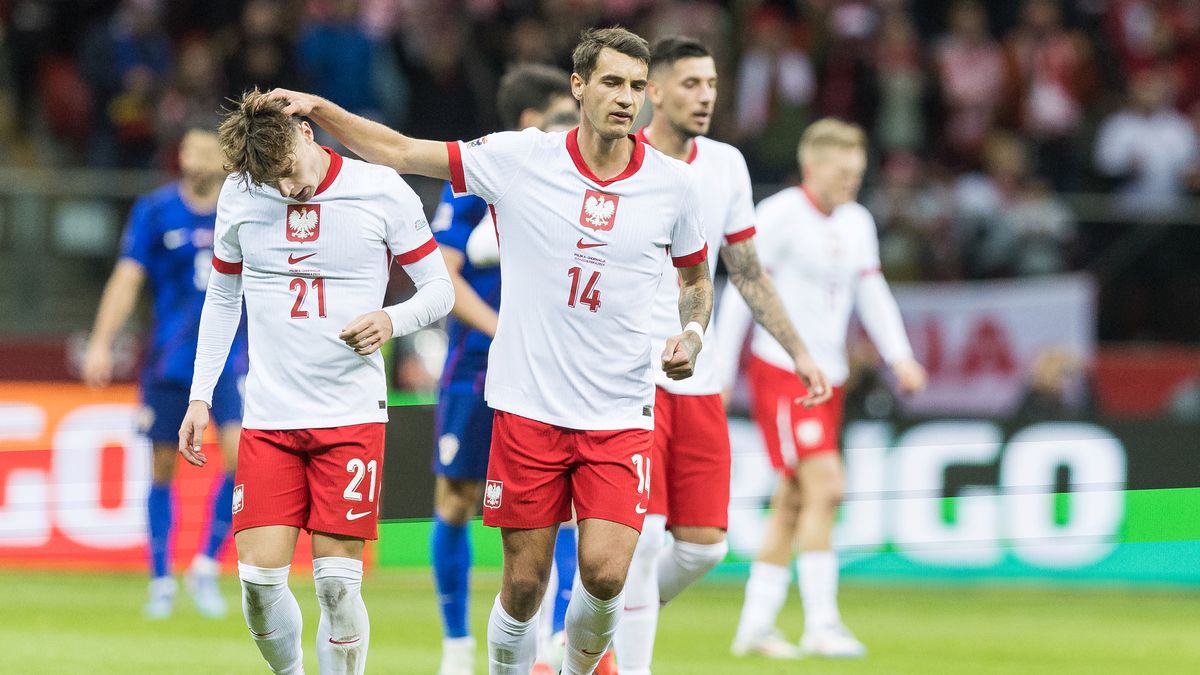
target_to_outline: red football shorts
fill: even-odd
[[[484,524],[493,527],[529,529],[546,527],[571,520],[573,503],[578,520],[596,518],[623,524],[640,531],[650,499],[650,465],[653,431],[638,429],[595,431],[567,429],[498,410],[495,414],[483,509]]]
[[[377,539],[378,504],[382,481],[385,429],[384,423],[366,423],[332,428],[285,430],[242,429],[239,445],[233,502],[233,532],[266,525],[287,525],[312,531],[370,540]]]
[[[731,453],[727,419],[720,395],[676,395],[658,387],[656,391],[654,443],[652,474],[655,482],[649,512],[667,516],[668,526],[727,527],[730,492]]]
[[[747,374],[750,390],[752,416],[760,430],[773,466],[786,476],[794,476],[797,463],[806,458],[820,453],[839,452],[839,436],[843,413],[844,387],[834,387],[832,397],[826,403],[807,409],[794,401],[807,394],[807,389],[794,372],[776,367],[759,358],[751,357],[747,367]]]

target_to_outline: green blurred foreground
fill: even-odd
[[[741,585],[723,582],[706,583],[689,591],[663,613],[656,659],[655,675],[722,675],[794,673],[1133,673],[1200,673],[1200,592],[1139,589],[1128,591],[1072,589],[881,586],[852,585],[841,592],[843,616],[872,652],[867,659],[857,662],[736,660],[727,652],[741,605]],[[228,578],[223,584],[233,612],[223,621],[201,619],[182,594],[173,619],[150,623],[139,616],[146,586],[143,576],[0,570],[0,586],[5,589],[0,628],[4,653],[2,672],[38,674],[253,674],[268,673],[242,623],[235,580]],[[429,574],[377,569],[366,580],[365,597],[373,620],[368,673],[434,675],[441,647],[439,623]],[[482,638],[499,577],[480,573],[472,601],[473,628],[480,641],[480,673],[486,672]],[[292,584],[305,614],[307,664],[310,675],[318,673],[311,645],[317,617],[311,577],[297,574]],[[789,638],[798,638],[802,623],[798,594],[792,593],[780,623]]]

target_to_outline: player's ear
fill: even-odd
[[[585,80],[577,73],[572,73],[570,77],[571,87],[573,97],[578,101],[582,101],[584,85],[586,84]]]
[[[647,81],[646,91],[647,97],[652,105],[656,107],[662,103],[662,91],[657,84],[655,80],[652,79]]]
[[[312,127],[307,121],[301,120],[299,123],[299,129],[305,140],[310,142],[314,140],[314,133]]]

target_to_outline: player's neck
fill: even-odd
[[[671,157],[686,162],[692,158],[696,140],[692,137],[679,133],[675,128],[665,121],[665,115],[656,116],[644,131],[643,136],[654,148]]]
[[[631,162],[634,146],[628,137],[606,139],[602,137],[589,124],[581,124],[577,136],[580,154],[594,175],[602,180],[608,180],[622,173]]]
[[[195,187],[186,181],[181,181],[180,186],[180,196],[186,208],[194,214],[202,215],[212,213],[216,208],[220,190],[212,190],[210,194],[200,194]]]

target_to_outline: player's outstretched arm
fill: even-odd
[[[703,334],[711,317],[714,293],[707,260],[703,260],[698,264],[679,268],[681,283],[679,305],[680,322],[684,327],[683,332],[668,339],[662,357],[663,370],[668,377],[675,380],[685,379],[693,374],[696,358],[702,347]]]
[[[288,102],[285,113],[309,118],[330,133],[349,149],[368,162],[389,166],[402,174],[417,174],[444,180],[450,179],[449,161],[445,143],[411,138],[384,125],[353,114],[329,100],[310,94],[283,89],[272,89],[266,96],[270,99],[281,99]]]
[[[461,271],[464,265],[465,257],[461,251],[449,246],[441,246],[440,249],[444,257],[453,286],[455,299],[452,311],[456,317],[472,328],[480,331],[489,337],[494,337],[498,321],[498,313],[482,298],[462,275]]]
[[[800,402],[807,407],[823,403],[831,397],[832,391],[823,373],[812,358],[790,319],[779,297],[773,282],[762,267],[753,240],[747,239],[723,246],[720,253],[729,273],[729,280],[744,300],[756,322],[762,326],[791,356],[795,365],[795,371],[808,389],[808,393]]]
[[[141,264],[129,258],[122,258],[117,263],[104,289],[81,368],[81,376],[85,384],[91,387],[104,387],[110,383],[113,371],[112,346],[114,339],[133,311],[145,279],[145,271]]]

